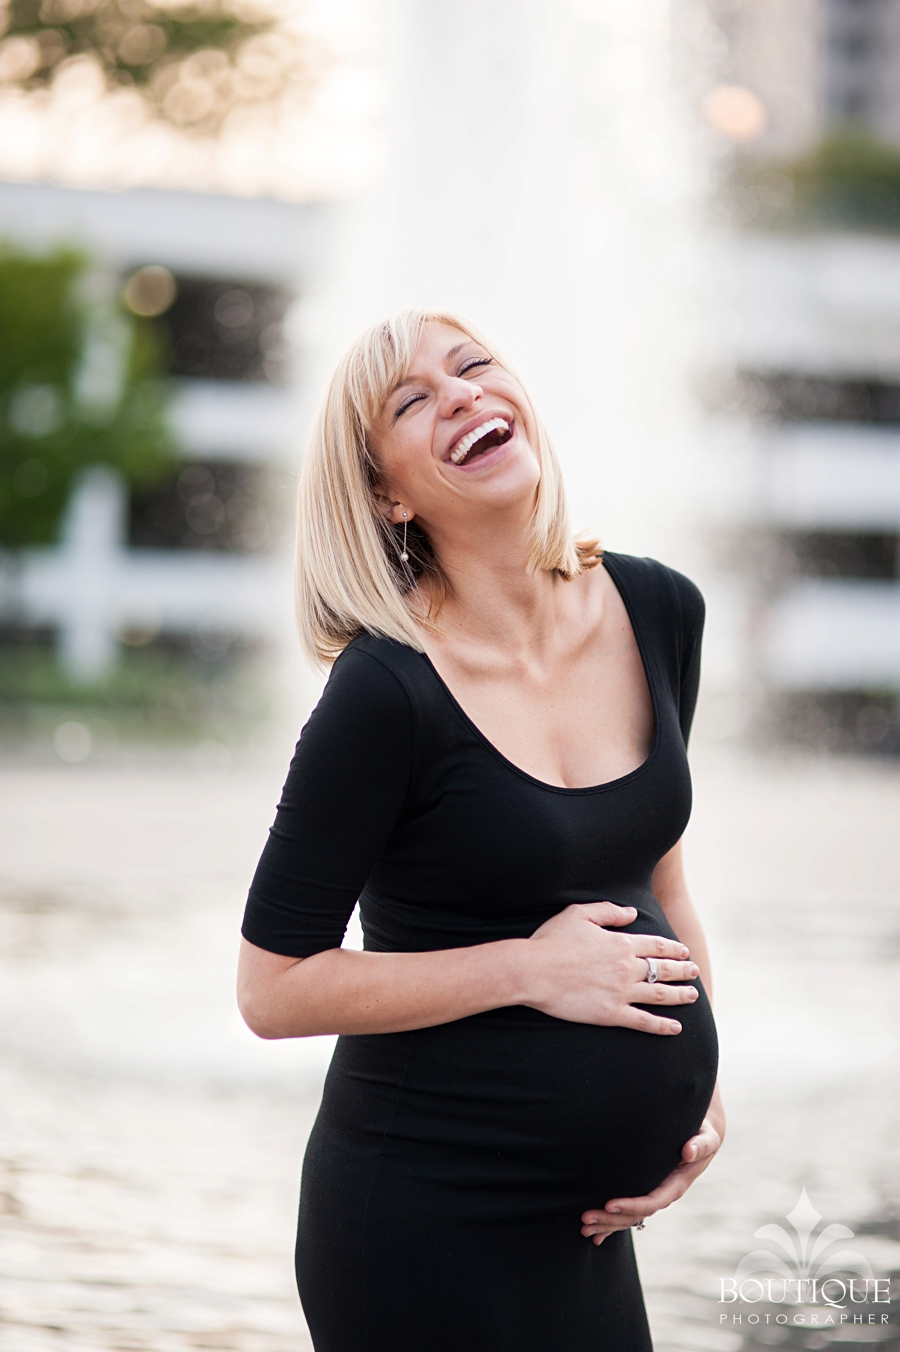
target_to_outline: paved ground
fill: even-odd
[[[328,1053],[328,1042],[262,1045],[244,1030],[232,1005],[232,972],[243,894],[268,822],[284,768],[278,762],[203,769],[195,766],[0,765],[0,1352],[301,1352],[309,1346],[292,1283],[292,1236],[300,1160]],[[770,761],[700,755],[696,763],[697,803],[688,849],[693,886],[712,935],[731,1131],[724,1154],[678,1207],[653,1219],[637,1242],[659,1352],[826,1346],[833,1339],[897,1346],[897,1324],[839,1324],[777,1324],[775,1307],[743,1305],[741,1326],[719,1323],[718,1283],[751,1248],[759,1225],[785,1221],[804,1185],[818,1213],[857,1232],[846,1244],[863,1253],[877,1273],[900,1269],[900,1112],[898,1106],[896,986],[900,939],[895,842],[900,811],[900,767],[872,762]]]

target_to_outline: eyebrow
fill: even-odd
[[[445,355],[444,362],[449,361],[455,356],[465,347],[473,344],[478,345],[474,339],[467,338],[467,339],[448,350]],[[398,391],[409,384],[415,383],[415,378],[407,377],[392,388],[387,397],[390,398]]]

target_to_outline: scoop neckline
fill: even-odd
[[[661,738],[661,713],[653,666],[649,659],[642,630],[626,586],[622,585],[621,575],[616,577],[617,561],[611,569],[608,564],[617,557],[604,552],[602,562],[625,606],[639,653],[652,704],[654,719],[654,730],[650,748],[646,757],[635,769],[622,776],[595,785],[571,787],[551,784],[536,777],[515,764],[497,748],[474,722],[459,702],[426,653],[420,654],[457,713],[470,730],[495,758],[510,770],[533,785],[549,792],[567,795],[579,795],[605,792],[628,783],[645,772],[656,758]]]

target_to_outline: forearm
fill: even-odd
[[[700,969],[700,977],[711,1003],[713,992],[711,966],[706,938],[698,915],[689,894],[684,874],[681,841],[659,863],[653,877],[654,890],[668,920],[679,939],[689,948],[692,959]],[[725,1136],[725,1115],[719,1088],[716,1084],[706,1117],[718,1134],[720,1142]]]
[[[300,960],[280,958],[243,941],[239,971],[238,1002],[246,1022],[261,1037],[273,1039],[329,1034],[387,1033],[433,1026],[504,1006],[525,1002],[526,940],[509,940],[470,947],[425,953],[375,953],[335,948]]]
[[[720,1137],[720,1141],[724,1139],[726,1128],[726,1117],[718,1081],[717,1081],[707,1113],[708,1117],[713,1124]]]
[[[711,1002],[713,993],[712,973],[708,947],[701,922],[689,894],[684,874],[681,841],[658,864],[653,876],[654,891],[667,918],[678,939],[688,947],[692,959],[700,969],[700,978]]]
[[[661,965],[655,1004],[676,1005],[694,1002],[698,991],[687,984],[697,973],[681,943],[661,936],[614,933],[634,921],[636,910],[605,901],[570,905],[540,925],[530,937],[427,953],[379,953],[332,949],[301,959],[278,955],[242,940],[237,997],[246,1024],[261,1037],[274,1039],[330,1033],[361,1034],[405,1031],[447,1023],[495,1008],[524,1004],[570,1022],[629,1027],[666,1037],[681,1032],[678,1021],[637,1007],[647,996],[645,955],[652,955]]]
[[[683,896],[669,900],[668,904],[662,903],[667,918],[679,940],[688,947],[692,959],[700,969],[700,978],[711,1002],[713,990],[711,966],[707,941],[697,912],[686,891]]]

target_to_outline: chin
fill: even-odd
[[[470,471],[464,470],[473,488],[481,488],[486,492],[508,494],[514,499],[522,495],[535,492],[540,481],[540,469],[535,455],[529,446],[520,444],[480,468],[476,462]]]

